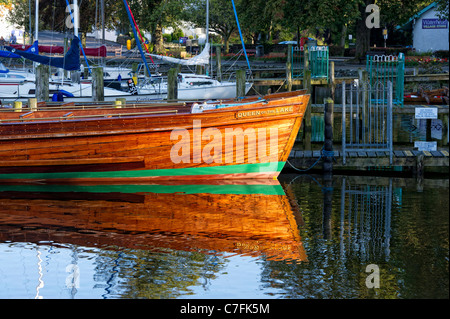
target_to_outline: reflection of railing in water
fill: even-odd
[[[342,182],[341,194],[340,237],[341,254],[346,255],[345,250],[358,252],[361,256],[361,260],[377,260],[389,258],[390,250],[391,224],[392,190],[392,179],[389,179],[389,184],[386,186],[352,185],[344,178]]]

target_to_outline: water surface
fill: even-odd
[[[448,179],[416,181],[408,178],[334,176],[330,181],[314,175],[283,175],[279,182],[226,185],[123,185],[70,187],[52,186],[0,186],[0,299],[54,298],[58,299],[171,298],[242,298],[373,299],[448,298],[449,218],[449,194]],[[367,266],[379,269],[379,288],[370,287],[373,272],[367,271]]]

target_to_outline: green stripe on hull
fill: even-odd
[[[43,185],[0,185],[0,191],[34,193],[65,193],[69,192],[84,193],[150,193],[165,194],[169,193],[184,194],[230,194],[243,195],[250,194],[273,195],[286,195],[280,184],[268,185],[82,185],[59,185],[45,184]]]
[[[37,180],[64,179],[83,179],[116,178],[131,178],[154,177],[165,177],[188,176],[237,174],[265,173],[280,172],[286,163],[282,162],[272,162],[270,163],[264,163],[246,164],[219,166],[211,166],[187,168],[173,169],[143,170],[118,171],[96,172],[74,172],[52,173],[24,173],[0,174],[0,180],[29,179]]]

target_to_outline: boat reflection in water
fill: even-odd
[[[299,234],[298,226],[301,217],[295,203],[289,200],[278,181],[241,181],[225,182],[219,184],[198,184],[182,185],[171,183],[152,185],[147,184],[135,185],[0,185],[0,241],[65,243],[93,247],[119,247],[145,250],[172,249],[186,251],[203,251],[208,254],[219,254],[226,253],[259,256],[273,260],[284,260],[290,262],[301,262],[307,259]]]

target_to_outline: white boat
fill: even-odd
[[[236,97],[236,82],[228,81],[223,81],[221,82],[209,76],[185,73],[178,73],[178,85],[177,89],[178,93],[178,99],[183,100],[197,100],[220,99],[228,99]],[[151,79],[151,82],[145,83],[145,79],[141,85],[137,85],[137,96],[159,95],[167,97],[167,81],[161,78],[159,81],[156,79]],[[247,82],[245,90],[246,95],[251,88],[252,84]]]

